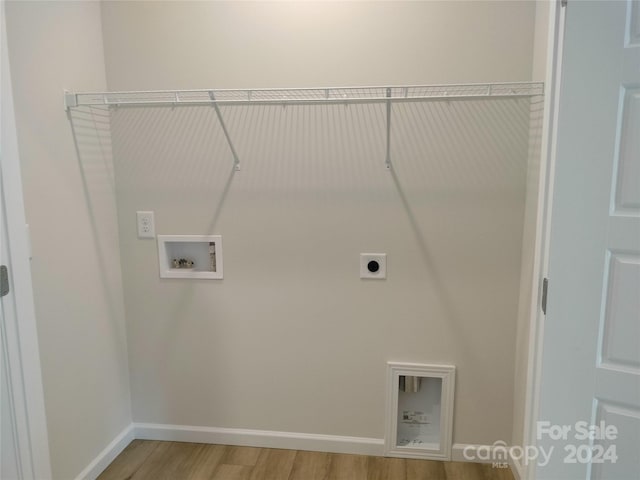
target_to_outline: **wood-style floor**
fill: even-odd
[[[509,468],[494,468],[489,464],[485,465],[473,463],[447,462],[301,451],[189,443],[134,440],[111,464],[98,478],[98,480],[314,480],[514,480]]]

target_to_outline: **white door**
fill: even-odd
[[[36,330],[25,218],[9,68],[4,11],[4,1],[0,5],[0,265],[8,266],[6,280],[1,283],[10,290],[0,297],[0,480],[24,479],[51,479],[51,473],[37,334]]]
[[[6,292],[10,287],[9,266],[9,259],[7,229],[4,204],[4,194],[2,190],[2,171],[0,162],[0,264],[3,270],[0,274],[0,335],[0,478],[9,480],[23,478],[19,452],[19,444],[13,395],[11,389],[7,340],[6,323],[15,312],[12,291]],[[2,147],[0,143],[0,155],[2,155]],[[0,101],[0,109],[4,105]]]
[[[568,1],[562,62],[549,259],[549,294],[544,328],[538,433],[538,446],[544,449],[555,448],[547,465],[536,468],[536,478],[554,480],[576,479],[637,480],[640,476],[640,1]],[[592,440],[585,430],[592,426],[611,426]]]
[[[1,283],[4,296],[0,300],[0,442],[0,478],[5,480],[19,479],[23,478],[19,452],[20,452],[13,393],[11,388],[7,340],[7,331],[6,324],[15,313],[11,290],[6,294],[6,289],[11,287],[8,275],[10,268],[8,257],[5,214],[4,209],[3,195],[0,188],[0,261],[5,270],[2,275]],[[2,182],[0,172],[0,187]]]

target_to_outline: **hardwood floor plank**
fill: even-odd
[[[359,455],[337,454],[332,454],[331,463],[328,480],[367,480],[367,456]]]
[[[406,480],[407,478],[405,460],[400,458],[390,458],[369,456],[367,464],[367,480]]]
[[[252,466],[256,465],[262,449],[254,447],[229,446],[226,453],[226,454],[221,462],[222,464],[237,465]]]
[[[216,470],[211,480],[248,480],[251,474],[253,466],[242,465],[220,464]]]
[[[510,468],[495,468],[490,464],[483,464],[482,466],[484,474],[484,478],[487,480],[514,480],[514,477],[512,473]]]
[[[204,445],[202,449],[195,455],[192,466],[189,473],[188,480],[210,480],[226,454],[228,447],[223,445]]]
[[[443,480],[447,478],[445,471],[444,462],[428,460],[408,459],[406,461],[406,472],[407,480]]]
[[[98,480],[122,480],[130,478],[138,470],[155,448],[157,448],[160,442],[153,441],[133,440],[107,468],[98,478]]]
[[[147,459],[131,478],[133,480],[174,480],[187,478],[192,465],[193,459],[197,457],[199,451],[206,446],[201,444],[178,442],[160,442],[160,443],[147,458]]]
[[[257,462],[253,469],[250,480],[287,480],[291,472],[296,452],[291,450],[269,449],[263,449]]]
[[[463,462],[447,462],[444,464],[445,476],[445,480],[468,480],[468,476],[466,474],[466,470]]]
[[[466,463],[464,466],[466,476],[471,480],[490,480],[491,477],[487,478],[487,473],[486,465],[482,464],[474,463]],[[489,468],[491,467],[489,464]]]
[[[102,480],[515,480],[509,468],[493,468],[491,464],[478,464],[462,462],[447,462],[314,452],[174,442],[147,441],[135,440],[129,445],[97,479]]]
[[[461,462],[444,462],[444,466],[446,475],[446,480],[493,480],[492,472],[487,472],[486,465],[477,463]]]
[[[328,476],[331,463],[331,454],[323,452],[298,451],[295,457],[291,473],[288,480],[326,480]]]
[[[172,442],[159,442],[158,446],[153,451],[147,458],[137,471],[130,477],[133,479],[140,480],[148,478],[148,474],[166,462],[167,453],[169,450]]]

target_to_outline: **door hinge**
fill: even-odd
[[[566,7],[568,2],[568,0],[561,0],[561,5],[562,7]]]
[[[547,307],[548,285],[548,279],[544,277],[542,287],[542,292],[541,307],[543,312],[546,316]]]
[[[9,283],[7,266],[1,264],[0,269],[0,297],[2,297],[8,294],[9,292]]]

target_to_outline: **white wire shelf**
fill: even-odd
[[[537,82],[512,82],[504,83],[432,85],[414,86],[393,86],[324,88],[232,89],[170,90],[146,91],[99,92],[65,92],[65,109],[81,106],[98,106],[191,105],[287,105],[375,103],[439,100],[459,100],[468,99],[530,97],[544,94],[544,84]]]
[[[391,169],[391,133],[392,103],[400,102],[469,100],[495,98],[518,98],[540,96],[544,94],[544,84],[539,82],[512,82],[508,83],[464,84],[409,86],[347,87],[310,88],[244,89],[163,90],[153,91],[91,92],[64,92],[65,111],[82,106],[124,107],[129,106],[172,106],[205,105],[213,106],[233,157],[233,163],[236,170],[240,170],[240,160],[224,121],[220,106],[261,105],[310,105],[333,104],[367,104],[382,103],[386,105],[386,148],[385,165],[387,169]]]

